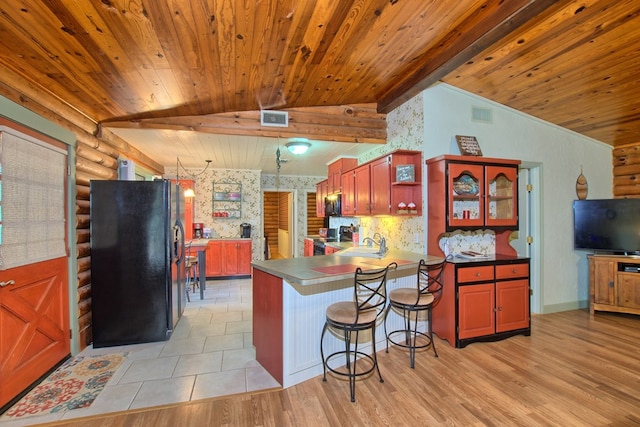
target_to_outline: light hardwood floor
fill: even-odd
[[[373,377],[357,382],[355,403],[350,402],[347,382],[331,377],[325,383],[320,376],[288,389],[251,393],[134,411],[130,411],[49,424],[57,426],[210,426],[374,426],[382,425],[463,426],[505,425],[530,426],[640,426],[640,317],[603,313],[590,317],[586,310],[533,316],[532,336],[519,336],[495,343],[474,343],[463,349],[453,349],[444,342],[436,339],[440,357],[436,359],[430,351],[417,353],[415,370],[409,369],[408,353],[392,347],[387,355],[382,349],[379,356],[384,384]]]

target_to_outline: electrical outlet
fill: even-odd
[[[414,243],[419,243],[419,235],[420,237],[419,233],[414,233]]]

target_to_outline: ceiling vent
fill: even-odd
[[[288,112],[284,111],[273,111],[261,110],[261,126],[288,127]]]
[[[472,121],[476,122],[487,123],[492,123],[492,110],[487,108],[476,107],[472,107]]]

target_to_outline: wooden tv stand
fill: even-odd
[[[589,255],[590,301],[589,311],[592,316],[595,311],[604,311],[635,314],[640,314],[640,256]]]

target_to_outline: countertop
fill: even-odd
[[[505,255],[496,254],[491,256],[478,258],[467,258],[459,256],[451,257],[448,260],[450,263],[459,265],[461,264],[465,264],[496,263],[504,263],[502,264],[515,263],[530,259],[528,257]]]
[[[189,244],[187,243],[191,242],[192,246],[203,246],[207,245],[209,241],[226,241],[251,240],[251,238],[244,238],[238,237],[236,238],[210,238],[208,239],[204,238],[188,240],[184,243]]]
[[[382,259],[363,257],[340,256],[335,254],[320,256],[313,256],[284,259],[280,259],[252,262],[253,267],[283,279],[290,283],[300,285],[312,285],[345,279],[353,278],[355,269],[360,266],[364,271],[382,268],[392,262],[396,262],[398,266],[397,270],[416,269],[421,258],[430,263],[442,261],[442,257],[397,250],[390,250]],[[335,244],[343,243],[352,246],[347,242],[331,242]]]

